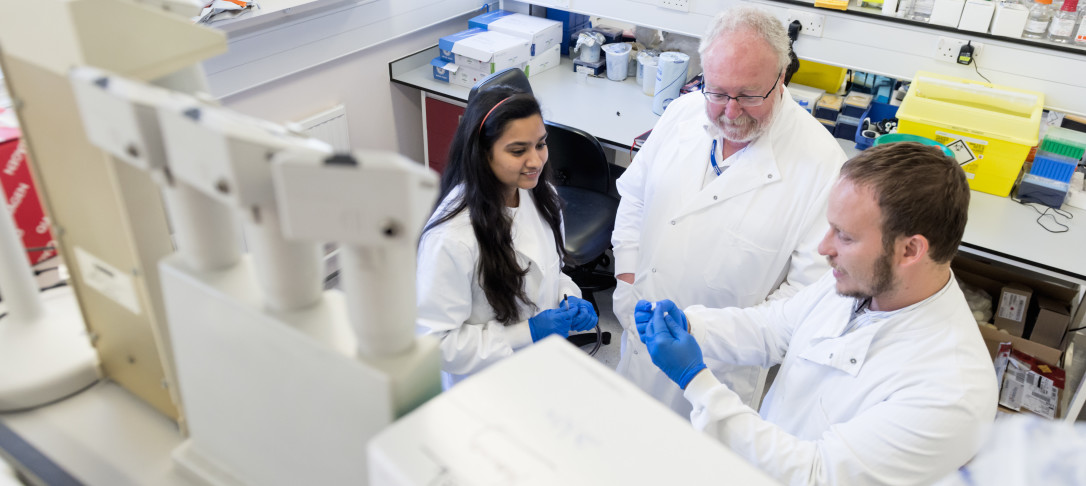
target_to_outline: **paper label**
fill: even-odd
[[[1020,294],[1008,292],[1004,292],[1001,298],[997,315],[1002,318],[1018,322],[1022,321],[1024,312],[1028,301],[1026,296]]]
[[[75,247],[75,252],[83,283],[99,292],[137,315],[141,314],[141,309],[135,288],[134,279],[129,273],[116,268],[79,247]]]
[[[948,132],[936,131],[934,139],[938,142],[946,146],[955,154],[955,158],[959,164],[967,174],[967,177],[976,172],[977,166],[972,163],[983,159],[985,150],[989,141],[964,136]]]

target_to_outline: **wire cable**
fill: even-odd
[[[992,83],[989,79],[979,72],[978,61],[977,57],[974,54],[974,56],[971,63],[973,65],[976,72],[980,77],[984,79],[987,83],[992,84]]]
[[[1072,213],[1059,209],[1046,206],[1043,212],[1034,205],[1039,203],[1025,202],[1017,198],[1012,197],[1011,200],[1019,204],[1029,207],[1039,214],[1036,220],[1037,224],[1050,233],[1064,233],[1069,231],[1069,226],[1060,221],[1057,216],[1070,220],[1075,216]],[[1045,225],[1045,216],[1049,216],[1053,224],[1057,225],[1061,229],[1052,229]]]

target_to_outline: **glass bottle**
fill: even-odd
[[[1054,42],[1061,43],[1070,43],[1074,37],[1076,24],[1078,17],[1077,8],[1078,0],[1064,0],[1063,4],[1060,9],[1053,16],[1048,31],[1048,39]]]
[[[1079,9],[1083,11],[1079,13],[1082,21],[1081,21],[1076,33],[1075,37],[1073,40],[1075,44],[1082,46],[1086,46],[1086,4],[1083,4],[1083,8]]]
[[[1034,0],[1034,4],[1030,7],[1029,14],[1022,37],[1030,39],[1040,39],[1044,37],[1047,31],[1049,23],[1052,17],[1052,13],[1050,7],[1052,0]]]
[[[928,22],[934,7],[935,0],[913,0],[909,10],[906,16],[907,19],[922,22]]]

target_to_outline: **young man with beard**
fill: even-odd
[[[827,214],[830,227],[818,248],[833,270],[792,297],[745,309],[709,309],[702,306],[688,307],[684,313],[668,301],[658,302],[652,311],[648,302],[639,302],[636,321],[653,360],[683,391],[693,406],[692,423],[785,484],[929,484],[960,467],[976,453],[995,416],[997,386],[992,363],[976,324],[950,268],[966,224],[970,192],[962,169],[937,149],[914,143],[897,143],[871,148],[846,163],[829,197]],[[739,397],[706,371],[702,355],[723,361],[760,366],[782,365],[759,414],[742,403]]]
[[[783,83],[784,70],[789,63],[789,44],[785,29],[774,16],[751,7],[739,7],[720,13],[699,47],[705,82],[704,91],[686,94],[669,105],[640,152],[617,184],[621,197],[613,238],[617,286],[614,295],[614,312],[625,328],[621,358],[617,371],[684,417],[691,411],[679,388],[653,365],[633,326],[634,304],[640,299],[671,299],[681,306],[748,307],[772,299],[790,296],[822,275],[828,268],[815,249],[825,229],[825,204],[829,189],[846,155],[824,127],[794,102]],[[708,365],[715,375],[751,405],[760,399],[763,370],[709,360]]]

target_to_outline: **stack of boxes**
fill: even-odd
[[[562,22],[499,10],[472,18],[469,22],[469,29],[441,38],[438,43],[439,56],[431,61],[434,79],[470,88],[478,81],[493,73],[512,67],[523,69],[529,77],[557,66],[560,60],[560,45],[562,37]]]
[[[821,97],[815,106],[813,114],[815,118],[825,126],[832,135],[835,131],[837,120],[844,103],[844,98],[838,95],[826,94]]]
[[[1048,130],[1035,156],[1029,173],[1024,175],[1019,185],[1018,196],[1022,201],[1035,202],[1054,208],[1060,208],[1070,189],[1070,184],[1076,168],[1086,152],[1086,134],[1054,126]]]
[[[868,110],[873,98],[871,94],[851,92],[843,101],[842,109],[836,121],[836,124],[833,132],[835,137],[853,141],[862,122],[862,116]]]

